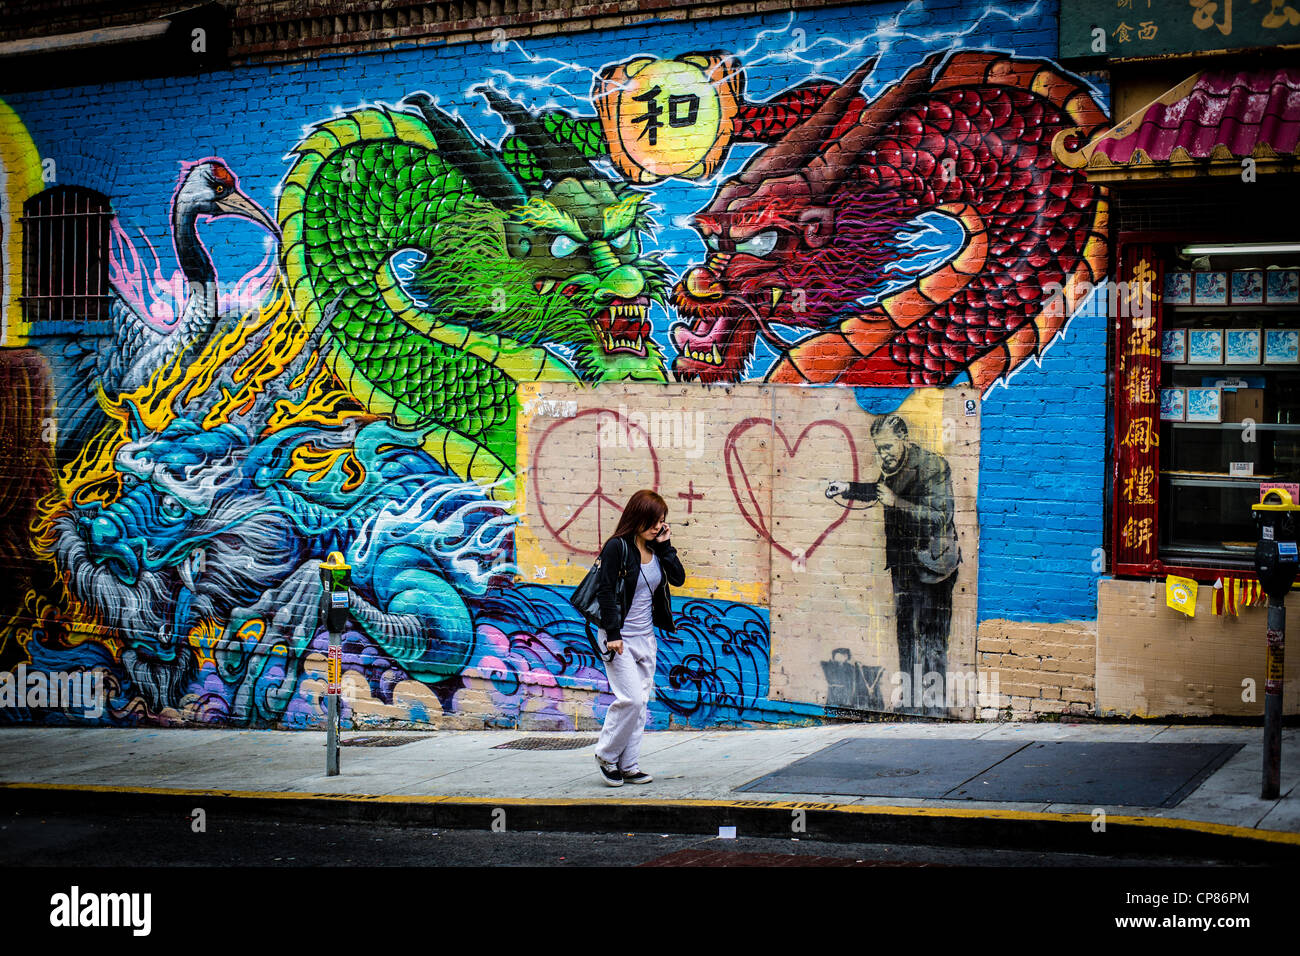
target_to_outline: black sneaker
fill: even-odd
[[[609,786],[614,787],[623,786],[624,778],[618,769],[615,764],[604,761],[597,754],[595,758],[605,783]]]
[[[636,784],[647,784],[653,781],[653,777],[649,774],[638,770],[633,772],[621,771],[622,782]]]

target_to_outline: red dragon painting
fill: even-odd
[[[688,270],[674,289],[674,305],[682,320],[671,330],[678,379],[717,382],[742,381],[760,335],[781,354],[766,379],[773,382],[895,386],[947,385],[965,371],[981,391],[1046,347],[1105,269],[1107,205],[1102,191],[1061,160],[1107,124],[1106,115],[1084,84],[1049,62],[984,51],[932,55],[869,102],[859,90],[875,64],[869,59],[840,86],[810,85],[769,104],[750,107],[736,119],[737,134],[771,143],[723,185],[692,221],[711,253],[705,262]],[[965,231],[964,245],[939,268],[865,308],[858,302],[880,283],[899,254],[895,237],[927,210],[954,217]],[[776,324],[813,331],[790,347],[772,329]],[[1067,291],[1053,297],[1054,282]]]

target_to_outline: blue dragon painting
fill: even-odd
[[[315,632],[320,560],[339,549],[357,566],[350,610],[354,621],[390,659],[412,675],[434,679],[458,673],[473,653],[473,623],[468,601],[508,579],[509,518],[473,485],[447,475],[422,453],[409,450],[419,440],[382,422],[332,429],[296,427],[253,443],[235,424],[205,430],[189,418],[177,419],[158,434],[148,434],[133,413],[130,441],[118,451],[115,463],[123,491],[115,501],[75,507],[56,516],[55,556],[77,596],[124,644],[120,661],[153,710],[176,706],[195,674],[195,656],[186,636],[205,621],[226,622],[213,656],[224,680],[240,685],[251,675],[241,626],[257,618],[267,625],[258,643],[264,663],[280,648],[287,664],[273,710],[282,710],[300,675],[296,665]],[[344,492],[342,473],[328,473],[313,480],[287,477],[290,455],[310,442],[318,448],[349,446],[366,472],[361,486]]]

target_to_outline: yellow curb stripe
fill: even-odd
[[[995,809],[951,808],[825,803],[810,801],[742,801],[687,799],[614,800],[594,798],[525,798],[424,795],[330,793],[287,791],[255,791],[0,782],[0,790],[47,790],[117,794],[283,800],[326,800],[372,804],[394,804],[541,807],[655,807],[692,809],[754,809],[826,811],[845,814],[1092,824],[1093,818],[1090,813],[1026,811]],[[1106,823],[1185,831],[1287,845],[1300,846],[1300,833],[1268,830],[1180,818],[1107,814]]]

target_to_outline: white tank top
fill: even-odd
[[[632,602],[620,633],[625,637],[653,637],[652,606],[652,594],[663,578],[657,555],[652,554],[650,563],[640,564]]]

